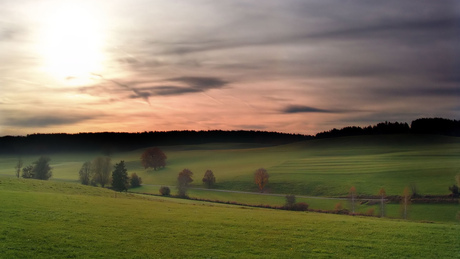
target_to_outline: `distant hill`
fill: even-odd
[[[393,122],[383,122],[373,126],[361,127],[353,126],[340,129],[334,129],[316,134],[316,136],[260,131],[224,131],[220,130],[202,131],[179,131],[157,132],[127,133],[109,132],[68,134],[64,133],[46,134],[33,134],[25,136],[8,136],[0,137],[0,153],[33,153],[79,151],[100,151],[108,153],[116,151],[124,151],[153,146],[187,145],[211,143],[260,143],[271,145],[287,144],[316,138],[320,139],[349,136],[370,135],[405,134],[432,134],[452,136],[460,136],[460,121],[438,118],[422,118],[412,122],[410,126],[406,123]]]

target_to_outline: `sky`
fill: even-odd
[[[95,0],[1,0],[0,5],[0,135],[22,135],[35,133],[126,132],[181,130],[257,130],[309,134],[347,126],[366,126],[385,121],[409,122],[424,117],[460,118],[460,3],[456,1],[419,1],[269,0],[259,1],[237,0]]]

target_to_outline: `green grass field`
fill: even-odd
[[[101,188],[84,186],[74,183],[16,179],[9,177],[0,177],[0,257],[5,258],[313,258],[460,258],[460,224],[437,223],[431,224],[397,220],[275,210],[243,207],[169,198],[120,193]]]
[[[270,173],[270,182],[266,189],[270,193],[333,197],[346,196],[351,186],[355,186],[359,195],[376,195],[380,188],[385,188],[388,195],[400,195],[405,187],[416,184],[419,194],[445,195],[449,193],[448,187],[455,183],[454,176],[460,172],[460,138],[428,135],[385,135],[383,136],[363,136],[313,140],[285,145],[271,146],[256,144],[223,144],[215,143],[199,145],[161,147],[169,158],[167,167],[158,171],[142,168],[140,162],[141,150],[113,154],[111,160],[115,163],[125,159],[129,174],[135,172],[142,177],[144,184],[167,185],[175,185],[178,172],[185,168],[192,170],[194,177],[193,187],[202,187],[201,179],[207,169],[212,169],[218,181],[215,188],[250,192],[257,192],[257,188],[253,181],[253,173],[257,168],[264,167]],[[47,154],[51,159],[53,170],[53,181],[77,182],[79,170],[84,161],[90,161],[100,153],[61,153],[59,154]],[[191,196],[205,199],[234,201],[251,204],[259,204],[282,205],[284,201],[283,197],[207,192],[197,190],[189,192]],[[458,205],[447,205],[432,213],[422,213],[426,218],[419,219],[420,213],[412,213],[410,217],[418,220],[455,221],[455,213],[458,209]],[[1,155],[0,160],[0,174],[14,176],[14,167],[18,157],[11,155]],[[308,202],[313,209],[332,209],[338,201],[310,199],[297,199]],[[399,217],[399,205],[391,205],[388,212],[390,216]],[[158,188],[145,186],[133,191],[158,193]],[[28,155],[22,157],[26,165],[37,159],[38,155]],[[359,210],[366,211],[370,206],[362,206]],[[420,207],[432,205],[413,205],[414,209]]]

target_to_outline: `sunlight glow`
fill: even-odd
[[[101,73],[105,57],[103,50],[105,40],[102,27],[102,19],[95,14],[89,7],[76,3],[66,2],[55,9],[49,16],[40,35],[39,51],[42,56],[44,61],[43,68],[48,74],[67,85],[79,85],[89,83],[94,79],[91,73]]]

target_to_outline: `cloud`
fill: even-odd
[[[295,113],[333,113],[337,112],[337,111],[321,109],[313,107],[308,106],[294,105],[290,105],[286,107],[281,111],[284,113],[290,114]]]
[[[136,90],[142,93],[142,97],[139,93],[130,96],[130,98],[142,98],[154,96],[168,96],[181,95],[191,93],[204,92],[208,90],[215,89],[219,89],[223,87],[229,83],[221,78],[213,77],[178,77],[176,78],[171,78],[164,81],[175,82],[183,83],[183,86],[167,85],[159,85],[148,87],[142,87]]]
[[[137,98],[144,98],[154,96],[169,96],[180,95],[190,93],[195,93],[201,91],[200,89],[176,86],[154,86],[152,87],[145,88],[141,88],[142,94],[130,95],[129,97],[134,99]]]
[[[344,28],[322,32],[302,35],[298,36],[298,40],[309,39],[348,39],[367,38],[372,37],[374,40],[376,36],[381,36],[390,37],[395,40],[400,40],[401,38],[395,36],[404,36],[404,38],[414,37],[413,34],[422,32],[426,37],[430,37],[430,35],[448,32],[453,32],[460,21],[460,17],[446,17],[444,18],[440,18],[429,20],[419,19],[415,20],[402,20],[378,22],[369,25]],[[294,38],[290,40],[296,40]]]
[[[89,94],[96,96],[100,96],[105,93],[121,94],[124,95],[127,91],[132,93],[126,96],[130,99],[142,99],[149,103],[149,98],[155,96],[174,96],[207,91],[213,89],[220,89],[227,85],[230,82],[217,77],[177,77],[161,80],[160,81],[156,80],[134,81],[123,83],[117,80],[106,78],[104,76],[97,74],[93,74],[114,85],[108,86],[103,84],[90,86],[80,87],[78,92]],[[165,82],[172,83],[171,85],[158,84]],[[178,85],[174,85],[174,83],[181,83]],[[146,85],[153,85],[151,86],[144,86]]]
[[[0,29],[0,41],[4,41],[13,39],[13,38],[16,33],[17,32],[11,29]]]
[[[374,95],[378,96],[382,99],[387,98],[399,98],[406,99],[410,97],[430,97],[431,99],[436,97],[447,98],[449,97],[456,98],[460,97],[460,90],[457,85],[452,86],[448,86],[416,85],[404,85],[396,84],[389,87],[382,87],[374,89],[363,89],[361,93],[367,93],[367,95]],[[445,98],[445,102],[449,101]]]
[[[240,36],[236,34],[232,37],[227,36],[223,37],[200,41],[186,41],[168,42],[154,41],[150,43],[167,50],[163,54],[176,54],[180,55],[201,52],[252,47],[258,47],[274,45],[295,44],[301,45],[313,41],[326,41],[330,42],[340,40],[358,40],[373,41],[385,39],[420,45],[430,42],[447,38],[444,36],[453,35],[458,31],[458,25],[460,21],[460,17],[454,16],[449,17],[437,17],[431,18],[419,17],[410,19],[406,19],[399,17],[393,20],[384,19],[366,20],[362,19],[351,23],[337,23],[332,26],[323,26],[315,30],[310,26],[306,26],[310,31],[277,32],[272,35],[268,33],[270,30],[266,28],[256,28],[260,33],[247,36]],[[229,32],[235,28],[228,28]]]
[[[213,77],[179,77],[177,78],[173,78],[168,80],[170,81],[181,82],[186,84],[195,89],[206,90],[212,89],[221,88],[227,84],[228,82],[219,78]]]
[[[46,115],[28,116],[24,117],[20,115],[16,117],[8,117],[3,120],[2,124],[7,126],[22,127],[28,128],[41,127],[57,126],[64,125],[71,125],[75,124],[95,118],[95,116],[85,115],[79,115],[63,114],[61,115]]]

